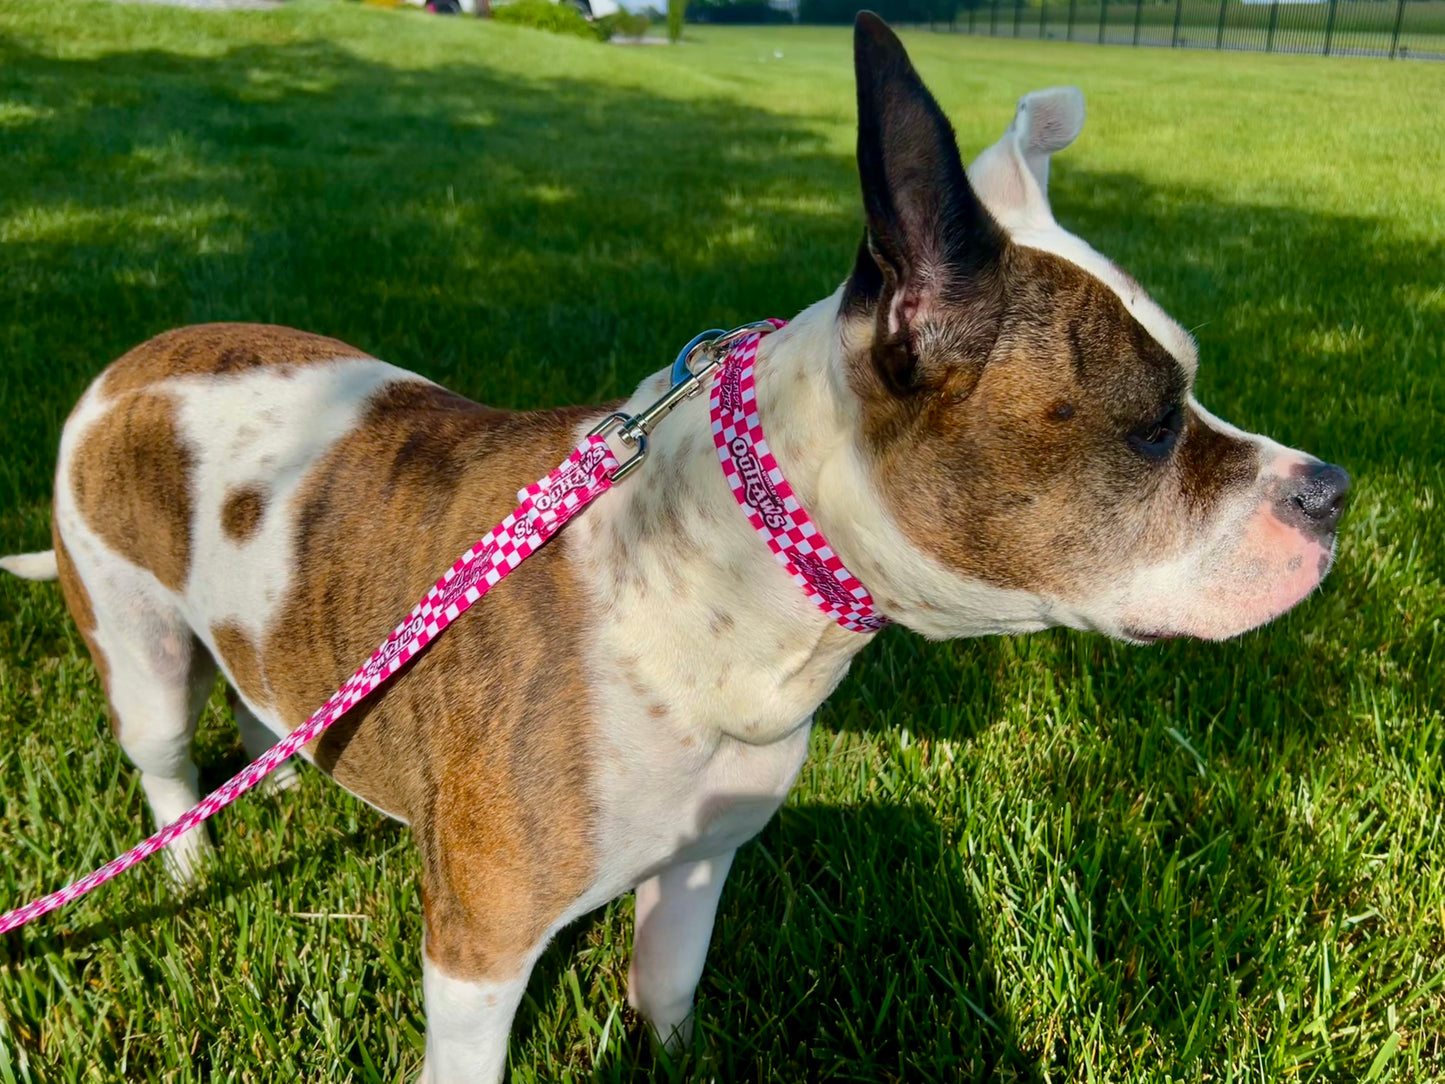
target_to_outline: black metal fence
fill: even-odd
[[[946,20],[935,17],[930,24],[937,29],[1004,37],[1166,47],[1445,60],[1445,0],[1319,0],[1300,2],[1245,0],[972,0],[951,8]]]

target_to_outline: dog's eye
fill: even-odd
[[[1149,459],[1162,460],[1170,454],[1182,429],[1184,417],[1182,407],[1175,403],[1157,419],[1140,427],[1128,435],[1127,442],[1134,451]]]

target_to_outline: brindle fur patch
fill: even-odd
[[[221,524],[223,532],[230,540],[239,544],[248,540],[259,526],[265,512],[267,498],[264,490],[254,485],[236,487],[229,491],[223,500],[221,511]]]
[[[873,361],[864,347],[852,366],[864,408],[864,430],[883,498],[905,532],[920,548],[963,574],[1000,586],[1049,593],[1062,598],[1081,597],[1126,568],[1169,557],[1199,537],[1222,498],[1251,484],[1258,468],[1255,446],[1208,428],[1191,411],[1172,458],[1151,463],[1130,447],[1127,439],[1187,397],[1189,377],[1180,364],[1141,327],[1111,290],[1081,268],[1051,254],[1006,243],[984,292],[1007,300],[992,321],[985,352],[961,353],[947,327],[925,329],[918,339],[928,345],[917,361],[924,385],[910,395],[888,395],[870,375]],[[968,324],[968,337],[978,338],[978,309],[943,309],[936,320]]]
[[[589,691],[579,660],[588,619],[583,593],[564,560],[565,533],[543,548],[374,697],[349,713],[312,749],[317,764],[361,797],[410,822],[422,856],[428,955],[453,978],[503,977],[515,973],[528,950],[592,880],[596,861],[590,842],[594,814],[588,761]],[[487,409],[430,384],[399,381],[375,393],[361,422],[316,465],[294,500],[296,563],[293,592],[264,638],[260,663],[282,720],[294,728],[363,661],[443,569],[514,506],[518,484],[543,476],[571,451],[575,426],[595,411],[570,410],[518,415]]]
[[[78,509],[90,528],[114,551],[137,566],[150,570],[165,588],[180,592],[190,568],[193,454],[181,438],[173,397],[150,392],[133,392],[123,396],[88,428],[72,459],[70,481]]]
[[[253,637],[239,623],[228,621],[213,625],[210,631],[219,661],[232,682],[253,704],[260,706],[268,704],[271,698],[263,674],[257,645]]]
[[[182,376],[235,374],[268,367],[313,365],[343,358],[365,358],[370,356],[336,339],[274,325],[243,323],[214,323],[188,326],[163,333],[130,350],[108,368],[101,382],[101,392],[108,398],[149,387],[159,381]]]

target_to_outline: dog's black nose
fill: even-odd
[[[1349,476],[1340,466],[1318,463],[1303,470],[1286,483],[1280,499],[1284,519],[1299,529],[1322,536],[1334,532],[1342,514],[1350,484]]]

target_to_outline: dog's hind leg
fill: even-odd
[[[227,696],[248,758],[254,761],[279,740],[278,735],[257,717],[233,689],[227,688]],[[299,777],[293,760],[280,765],[259,785],[264,792],[273,793],[288,789],[298,782]]]
[[[113,710],[117,740],[141,774],[140,780],[158,828],[172,823],[199,801],[197,770],[191,755],[191,743],[197,721],[214,683],[215,666],[206,650],[183,623],[154,612],[148,617],[149,635],[111,652],[108,696]],[[205,827],[200,825],[173,841],[167,848],[167,868],[179,883],[189,882],[211,850]]]
[[[74,561],[57,534],[57,562],[63,594],[92,655],[110,707],[114,733],[128,757],[141,772],[140,780],[158,827],[169,825],[198,801],[197,771],[189,751],[194,728],[214,684],[215,664],[171,600],[147,574],[79,539],[81,562]],[[188,882],[211,849],[203,825],[174,840],[167,848],[167,866],[175,880]]]
[[[636,888],[634,951],[629,969],[628,1002],[648,1020],[657,1038],[671,1049],[685,1048],[692,1040],[694,995],[704,967],[720,897],[735,851],[720,856],[671,866]]]

